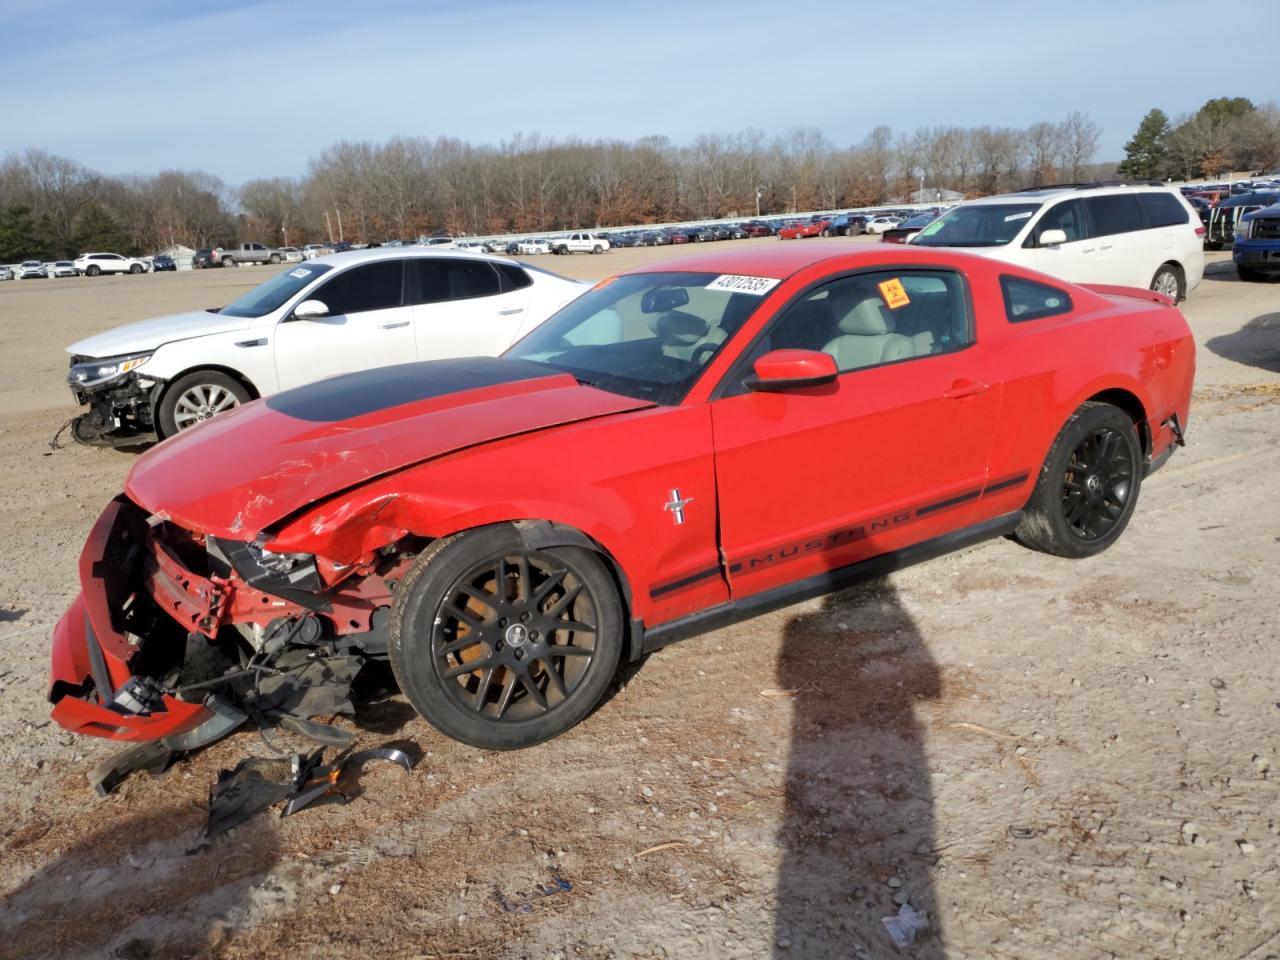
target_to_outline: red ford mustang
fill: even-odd
[[[91,532],[80,562],[81,593],[55,629],[50,697],[58,724],[85,734],[189,748],[214,740],[250,715],[306,722],[348,708],[347,685],[368,659],[388,657],[410,703],[444,734],[485,748],[517,748],[552,737],[588,715],[618,667],[672,641],[987,538],[1013,533],[1024,545],[1066,557],[1088,557],[1114,544],[1133,514],[1142,480],[1182,442],[1193,378],[1195,347],[1184,318],[1166,297],[1144,290],[1075,286],[1017,267],[948,251],[901,248],[849,251],[795,245],[666,260],[601,282],[501,357],[415,363],[330,379],[251,403],[162,443],[140,459]]]

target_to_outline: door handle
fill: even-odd
[[[959,399],[979,394],[986,391],[992,385],[988,382],[982,381],[972,381],[965,379],[957,379],[943,395],[948,399]]]
[[[380,324],[380,329],[389,330],[408,326],[410,321],[404,320],[405,321],[389,322]]]
[[[1100,248],[1101,250],[1106,251],[1112,250],[1114,245],[1108,244],[1106,245],[1101,245]]]
[[[524,308],[513,308],[499,311],[499,315],[505,316],[517,314],[523,312]]]
[[[1089,247],[1091,248],[1081,248],[1081,253],[1086,254],[1094,252],[1095,248]]]

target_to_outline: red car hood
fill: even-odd
[[[473,358],[408,364],[327,379],[248,404],[162,442],[137,460],[125,483],[126,494],[143,509],[188,529],[230,539],[248,540],[273,523],[325,497],[395,471],[467,447],[549,427],[652,406],[647,402],[580,385],[573,377],[531,362],[490,358]]]

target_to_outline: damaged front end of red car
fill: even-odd
[[[249,720],[278,723],[321,742],[341,745],[351,739],[345,731],[314,719],[352,713],[349,686],[366,661],[386,657],[392,586],[413,558],[412,543],[384,547],[355,564],[341,566],[307,554],[275,554],[255,542],[230,540],[189,530],[144,511],[123,494],[112,501],[95,524],[80,558],[81,592],[54,630],[50,692],[53,719],[71,732],[129,742],[161,741],[169,750],[191,750],[215,741]]]

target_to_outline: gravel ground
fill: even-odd
[[[73,410],[63,383],[65,343],[119,322],[222,302],[267,275],[261,269],[0,284],[0,450],[0,819],[0,956],[756,957],[1259,958],[1280,956],[1280,673],[1275,666],[1280,524],[1280,284],[1241,284],[1218,255],[1214,271],[1184,306],[1201,348],[1188,446],[1144,486],[1134,520],[1117,547],[1087,562],[1055,560],[1002,540],[679,644],[627,672],[594,716],[559,740],[515,754],[489,754],[441,738],[416,717],[386,677],[374,677],[355,723],[361,745],[400,743],[421,758],[414,772],[370,766],[350,804],[314,809],[284,821],[265,815],[193,855],[216,770],[268,749],[256,733],[240,733],[154,779],[137,776],[106,801],[92,797],[83,775],[111,746],[69,737],[50,724],[44,699],[50,629],[75,592],[75,560],[93,518],[118,489],[132,454],[47,444]],[[542,265],[590,280],[677,249],[541,260]],[[904,903],[929,915],[931,932],[899,954],[881,923]]]

